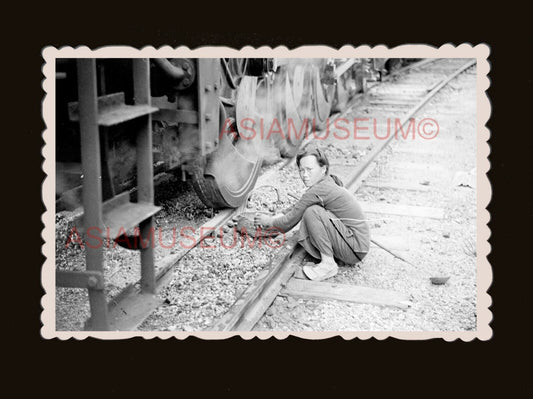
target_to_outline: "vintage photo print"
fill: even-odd
[[[157,337],[224,339],[232,336],[321,339],[331,337],[465,340],[488,340],[492,337],[489,287],[492,281],[487,207],[491,198],[488,171],[490,102],[487,95],[490,51],[487,45],[405,45],[394,47],[355,45],[336,49],[328,46],[276,47],[133,48],[124,46],[43,48],[43,60],[44,180],[42,188],[45,262],[42,268],[42,336],[47,339]]]

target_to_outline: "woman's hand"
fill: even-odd
[[[255,217],[254,218],[254,224],[257,226],[267,227],[271,227],[274,218],[271,216],[264,214],[260,213],[256,213]]]

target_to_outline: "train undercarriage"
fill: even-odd
[[[150,103],[154,109],[151,115],[153,174],[166,172],[190,179],[198,197],[210,208],[239,207],[254,186],[262,164],[276,161],[281,157],[294,157],[304,138],[323,129],[332,113],[341,112],[356,93],[365,91],[367,79],[379,79],[393,64],[387,59],[257,59],[231,58],[227,59],[149,59]],[[80,206],[83,181],[81,162],[78,92],[79,84],[75,59],[57,59],[56,132],[56,204],[58,210],[72,210]],[[135,139],[129,132],[137,122],[134,118],[123,123],[100,125],[102,201],[135,187],[137,154]],[[122,107],[135,104],[132,59],[95,59],[98,110],[120,114]]]

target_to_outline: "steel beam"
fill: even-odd
[[[79,288],[84,288],[96,290],[103,290],[105,286],[103,274],[101,272],[91,271],[71,271],[58,270],[56,273],[56,287]]]
[[[147,115],[139,119],[137,138],[137,171],[138,193],[138,202],[145,202],[153,204],[154,200],[152,149],[151,115]],[[140,235],[143,241],[149,243],[146,247],[141,249],[141,288],[144,293],[154,294],[156,287],[154,257],[154,233],[153,216],[140,223]],[[135,104],[139,105],[143,104],[150,105],[151,98],[150,93],[150,80],[149,76],[150,68],[148,59],[133,59],[134,94]]]
[[[98,119],[96,70],[95,59],[78,59],[77,63],[78,73],[78,89],[80,116],[79,120],[80,124],[82,170],[84,175],[82,198],[84,210],[84,230],[91,228],[91,235],[86,235],[86,267],[88,271],[103,273],[103,242],[97,228],[103,231],[102,212],[101,165]],[[105,294],[102,290],[89,289],[89,299],[91,311],[90,329],[95,330],[108,330],[107,304]]]
[[[349,60],[345,62],[337,68],[336,67],[335,74],[337,79],[343,75],[348,69],[356,63],[358,59],[349,59]]]

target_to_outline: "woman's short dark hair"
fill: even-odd
[[[326,166],[326,174],[329,174],[329,165],[330,167],[329,161],[323,151],[316,147],[312,148],[304,148],[297,154],[296,159],[296,163],[299,169],[301,159],[307,156],[314,156],[318,162],[319,166]],[[338,177],[334,175],[330,175],[336,184],[342,187],[343,185],[342,181]]]
[[[318,148],[304,148],[297,154],[296,159],[297,166],[300,167],[300,163],[301,159],[307,156],[314,156],[318,162],[319,166],[326,166],[326,173],[330,172],[329,171],[329,161],[324,153]]]

